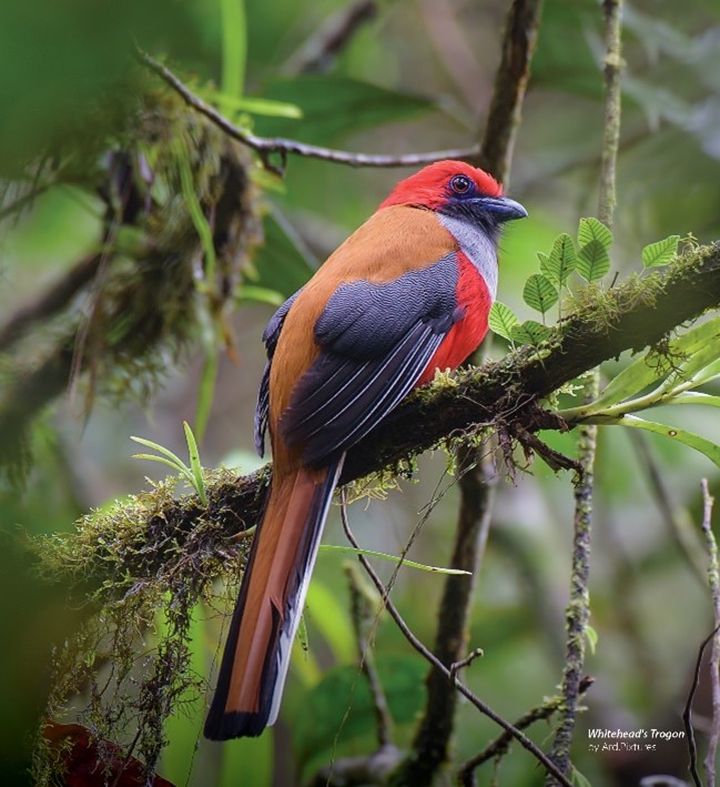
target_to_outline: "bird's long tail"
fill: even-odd
[[[233,615],[221,665],[217,686],[205,726],[205,736],[213,741],[245,736],[256,736],[276,720],[289,663],[292,645],[303,609],[306,594],[333,492],[342,466],[343,457],[324,471],[312,471],[302,468],[291,475],[273,480],[269,500],[261,523],[256,534]]]

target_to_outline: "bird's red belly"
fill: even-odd
[[[417,384],[419,386],[431,381],[437,369],[456,368],[471,355],[480,344],[488,331],[488,316],[492,301],[488,288],[483,278],[469,260],[459,251],[459,274],[456,292],[458,305],[465,309],[465,314],[450,330],[432,358]]]

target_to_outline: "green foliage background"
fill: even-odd
[[[505,2],[412,0],[381,1],[376,19],[361,28],[325,74],[292,74],[292,56],[342,2],[327,0],[117,3],[58,0],[35,6],[12,1],[0,7],[0,321],[101,244],[103,216],[96,189],[104,152],[132,141],[138,113],[136,94],[158,86],[133,64],[131,39],[167,59],[194,88],[205,91],[229,116],[263,134],[277,134],[353,150],[402,153],[473,143],[483,123],[496,65]],[[0,490],[0,520],[7,548],[0,551],[0,623],[4,647],[0,656],[0,758],[7,773],[25,766],[32,721],[47,692],[47,635],[74,630],[77,615],[37,588],[11,546],[17,537],[68,532],[81,514],[139,490],[163,471],[131,459],[130,435],[139,434],[186,456],[182,420],[195,425],[203,464],[251,470],[259,464],[252,454],[252,408],[263,361],[259,336],[273,306],[303,283],[321,259],[370,214],[402,171],[352,170],[324,162],[292,158],[282,183],[254,169],[255,197],[264,237],[245,266],[231,307],[222,314],[235,338],[233,353],[223,352],[222,324],[206,291],[198,290],[199,314],[183,352],[162,354],[151,370],[154,383],[144,397],[99,395],[86,415],[82,392],[63,396],[37,415],[30,434],[33,462],[22,491],[5,479]],[[599,638],[587,669],[596,677],[582,725],[674,728],[699,642],[712,620],[708,595],[657,503],[643,461],[626,429],[600,433],[591,623]],[[627,64],[612,276],[662,260],[663,246],[640,255],[656,239],[693,233],[702,242],[720,237],[720,10],[712,0],[637,0],[627,9],[624,33]],[[279,725],[259,739],[214,745],[200,740],[206,693],[189,690],[184,705],[169,719],[159,773],[177,784],[208,785],[263,785],[298,783],[334,757],[372,750],[375,730],[357,660],[341,557],[322,552],[309,596],[305,647],[298,646]],[[550,252],[559,233],[574,234],[578,217],[593,215],[601,131],[600,12],[592,0],[546,0],[509,192],[527,206],[530,218],[509,228],[503,239],[499,298],[525,321],[538,294],[526,291],[528,276],[539,273],[537,251]],[[501,480],[493,530],[478,582],[469,643],[486,654],[466,672],[470,686],[509,719],[556,691],[562,662],[563,613],[568,581],[572,496],[569,481],[536,462],[512,483]],[[354,529],[366,547],[399,554],[438,481],[446,490],[409,556],[424,563],[446,565],[457,508],[457,487],[440,452],[422,459],[418,477],[384,500],[352,506]],[[687,446],[647,436],[683,536],[696,544],[700,508],[699,479],[706,475],[718,494],[718,468]],[[380,619],[375,648],[402,745],[423,702],[423,668],[391,622]],[[666,745],[648,762],[590,755],[582,728],[576,738],[575,762],[594,785],[630,785],[646,773],[672,773],[683,767],[683,748]],[[398,606],[424,641],[431,641],[442,577],[404,569],[393,593]],[[217,660],[222,618],[208,603],[194,608],[190,625],[192,670],[204,680]],[[64,322],[39,327],[18,355],[0,356],[0,393],[22,369],[41,358]],[[460,706],[453,763],[460,763],[483,747],[497,730],[471,708]],[[662,410],[657,418],[720,443],[720,427],[711,407]],[[540,783],[536,766],[525,754],[513,752],[501,766],[502,783],[518,787]],[[573,454],[572,434],[545,434],[552,447]],[[34,188],[40,192],[20,214],[1,211]],[[325,540],[344,544],[334,516]],[[166,624],[159,618],[146,634],[150,642]],[[611,376],[628,362],[622,358],[606,370]],[[550,731],[540,727],[532,736],[542,743]],[[207,429],[196,428],[203,411]]]

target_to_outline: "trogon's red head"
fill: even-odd
[[[467,219],[485,223],[499,224],[505,221],[524,217],[528,214],[519,203],[503,196],[502,187],[491,175],[464,162],[451,160],[442,160],[429,165],[418,172],[399,182],[380,206],[380,210],[397,204],[441,212],[452,215],[457,214]]]

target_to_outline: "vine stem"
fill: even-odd
[[[569,774],[571,770],[570,753],[576,722],[585,657],[585,633],[590,615],[588,583],[590,574],[593,503],[594,469],[597,443],[597,425],[585,424],[580,427],[578,447],[581,470],[575,486],[575,509],[573,525],[573,545],[569,601],[566,611],[566,648],[561,693],[563,700],[560,723],[552,747],[551,758],[563,773]],[[621,109],[621,25],[623,0],[603,0],[606,54],[604,66],[605,94],[604,127],[599,184],[598,218],[612,230],[616,198],[616,169],[619,144]],[[585,386],[584,396],[586,403],[598,397],[599,389],[599,370],[596,366]],[[548,774],[546,785],[557,785],[555,778]]]

